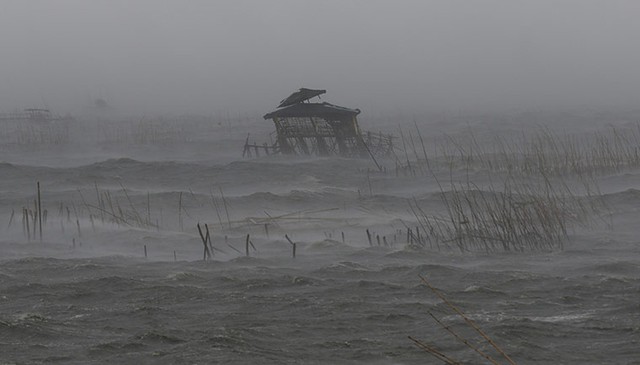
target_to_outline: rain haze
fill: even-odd
[[[640,215],[640,59],[639,1],[494,1],[304,1],[0,0],[0,363],[120,364],[422,364],[426,363],[549,364],[636,364],[640,358]]]
[[[77,108],[90,96],[107,98],[121,106],[145,112],[210,111],[217,108],[266,110],[275,101],[266,95],[286,93],[293,88],[331,86],[335,96],[363,109],[408,108],[417,113],[432,110],[511,110],[518,107],[542,109],[593,106],[636,107],[640,90],[640,49],[637,45],[639,2],[631,1],[545,1],[269,1],[64,1],[3,1],[0,5],[0,42],[4,51],[0,79],[0,107],[4,109],[43,103],[60,108]]]

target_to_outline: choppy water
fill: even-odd
[[[482,362],[428,317],[428,310],[469,337],[472,333],[417,278],[424,274],[520,363],[555,363],[572,364],[637,363],[640,316],[639,306],[640,268],[637,262],[604,248],[529,256],[513,255],[467,256],[405,252],[379,248],[340,250],[307,246],[297,258],[239,258],[224,262],[153,262],[117,256],[79,259],[27,258],[3,261],[0,267],[0,348],[4,362],[13,363],[256,363],[430,363],[431,358],[408,342],[408,334],[435,345],[460,361]]]
[[[430,312],[464,336],[490,349],[419,280],[422,274],[481,327],[520,364],[640,364],[640,249],[637,210],[640,198],[633,187],[638,173],[606,177],[614,231],[599,227],[576,230],[561,252],[483,254],[409,250],[398,232],[412,216],[406,199],[413,197],[434,209],[442,209],[434,181],[373,174],[367,179],[368,162],[333,159],[266,159],[226,163],[178,162],[165,157],[154,163],[127,158],[101,160],[87,165],[51,168],[15,162],[1,164],[0,321],[0,363],[17,364],[46,363],[74,364],[89,363],[226,363],[411,364],[439,362],[413,345],[407,336],[414,336],[465,363],[483,363],[480,358],[446,332],[429,316]],[[82,204],[97,205],[95,186],[118,197],[122,210],[133,210],[159,224],[159,229],[114,224],[97,218],[92,226]],[[36,179],[42,182],[45,207],[50,210],[43,241],[27,240],[21,226],[21,207],[33,205]],[[202,246],[194,224],[199,222],[211,224],[214,245],[220,249],[213,261],[202,262]],[[268,236],[261,225],[245,218],[284,215],[293,212],[293,219],[271,226]],[[369,247],[364,229],[387,237],[391,247]],[[222,187],[234,229],[218,227],[227,221],[225,210],[210,203],[212,194],[220,205]],[[244,253],[245,234],[250,233],[257,250],[246,258],[224,242]],[[297,258],[293,259],[285,233],[298,242]],[[18,212],[9,228],[10,210]],[[143,246],[148,248],[148,259],[143,258]],[[179,198],[184,209],[178,214]]]

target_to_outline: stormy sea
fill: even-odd
[[[365,128],[396,135],[395,152],[380,159],[266,155],[264,151],[241,157],[245,140],[271,143],[271,125],[264,121],[195,119],[65,121],[63,125],[23,127],[2,126],[0,163],[0,364],[129,364],[403,364],[446,363],[422,344],[460,363],[493,363],[477,351],[504,365],[510,362],[466,321],[481,329],[516,364],[640,364],[640,168],[638,130],[633,118],[544,116],[565,124],[551,128],[527,115],[516,118],[445,118],[428,123],[362,123]],[[581,135],[571,134],[570,125],[581,122]]]

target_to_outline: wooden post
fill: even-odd
[[[247,234],[246,239],[245,247],[246,249],[246,257],[249,257],[250,255],[249,250],[249,246],[250,234]]]
[[[372,240],[371,235],[368,228],[367,230],[366,228],[366,232],[368,240],[370,246],[372,246]]]
[[[144,245],[144,254],[146,260],[147,257],[147,247],[148,246]]]
[[[292,257],[295,258],[296,256],[296,249],[297,245],[287,236],[289,235],[285,235],[285,237],[287,240],[292,246]]]

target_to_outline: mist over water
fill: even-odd
[[[640,254],[637,209],[640,204],[640,112],[638,108],[640,53],[635,45],[637,3],[632,1],[489,1],[408,1],[369,1],[329,2],[271,1],[162,2],[152,1],[8,1],[0,3],[0,116],[32,108],[50,109],[56,121],[0,120],[0,363],[208,363],[413,364],[438,361],[406,337],[410,335],[465,364],[484,360],[431,319],[430,314],[502,363],[507,363],[420,281],[423,275],[519,363],[637,364],[640,338]],[[300,86],[329,90],[320,100],[360,110],[359,127],[376,135],[394,135],[394,149],[389,155],[373,159],[255,154],[242,156],[244,143],[273,145],[276,137],[273,122],[261,118]],[[210,234],[213,256],[205,261],[199,227]]]
[[[635,36],[639,31],[635,16],[640,10],[638,2],[617,0],[603,4],[598,1],[507,1],[493,0],[478,2],[404,0],[396,5],[383,1],[271,1],[162,2],[142,0],[136,2],[63,0],[30,2],[4,1],[0,13],[0,43],[4,49],[0,77],[0,109],[4,111],[46,105],[63,113],[91,107],[95,98],[102,98],[120,110],[139,113],[191,113],[206,114],[223,110],[261,115],[283,97],[299,87],[328,88],[336,100],[374,114],[396,109],[415,114],[437,111],[492,111],[614,107],[637,108],[640,80],[635,66],[640,62]]]

